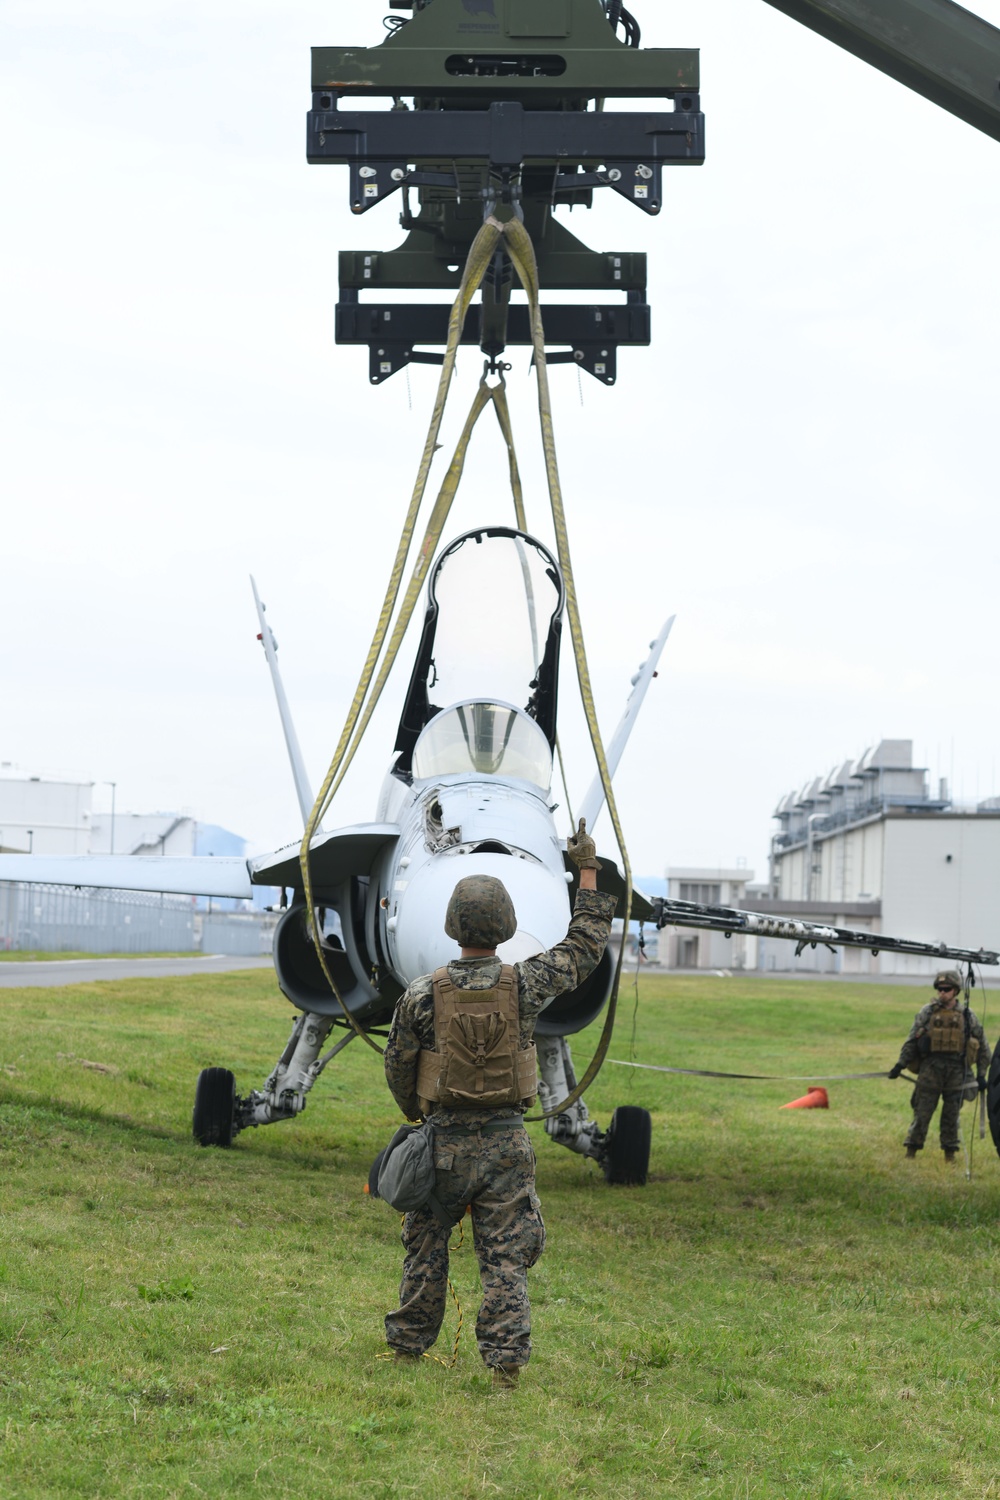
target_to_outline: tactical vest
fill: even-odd
[[[487,990],[459,989],[451,980],[445,967],[433,973],[435,1051],[421,1050],[418,1061],[417,1093],[422,1113],[429,1114],[437,1107],[466,1109],[502,1107],[533,1103],[537,1092],[536,1046],[520,1047],[520,1022],[516,976],[512,967],[503,964],[498,986]]]
[[[947,1055],[960,1056],[966,1052],[965,1016],[963,1010],[956,1007],[952,1009],[941,1009],[934,1013],[927,1022],[927,1034],[930,1039],[930,1055]]]

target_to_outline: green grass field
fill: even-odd
[[[326,1071],[301,1121],[245,1134],[231,1152],[199,1150],[189,1137],[193,1083],[202,1065],[232,1065],[242,1090],[261,1083],[281,1049],[292,1014],[266,971],[230,975],[3,992],[0,1009],[0,1495],[7,1497],[425,1497],[783,1497],[981,1497],[1000,1494],[996,1428],[1000,1161],[963,1114],[966,1136],[974,1134],[973,1177],[944,1165],[935,1140],[915,1163],[902,1156],[910,1087],[885,1081],[830,1083],[830,1111],[778,1111],[805,1083],[727,1083],[605,1067],[588,1100],[603,1125],[617,1102],[647,1106],[654,1114],[652,1177],[646,1189],[608,1189],[596,1167],[535,1136],[549,1247],[531,1278],[536,1353],[518,1392],[493,1394],[472,1337],[478,1282],[468,1239],[452,1259],[466,1323],[455,1368],[380,1362],[382,1314],[393,1304],[400,1266],[397,1216],[361,1191],[371,1159],[397,1123],[375,1057],[357,1042]],[[764,1073],[836,1073],[890,1066],[923,994],[918,988],[644,975],[634,1022],[634,1056],[648,1062]],[[630,1056],[634,997],[630,983],[611,1056]],[[449,1353],[456,1321],[452,1309],[439,1348]],[[577,1038],[576,1059],[587,1060],[595,1038]]]

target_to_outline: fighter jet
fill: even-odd
[[[309,929],[298,842],[257,858],[0,857],[0,879],[24,880],[26,858],[32,858],[32,881],[247,898],[255,885],[282,889],[282,910],[272,952],[278,984],[297,1012],[286,1047],[263,1085],[241,1097],[228,1067],[208,1067],[198,1078],[193,1114],[193,1134],[201,1144],[228,1147],[244,1129],[291,1120],[305,1108],[309,1092],[331,1059],[359,1034],[383,1030],[407,984],[457,956],[444,928],[446,905],[457,880],[472,873],[498,876],[510,892],[520,925],[498,953],[511,964],[557,944],[569,927],[575,872],[556,827],[552,790],[564,584],[555,558],[543,544],[523,531],[496,525],[465,533],[444,548],[429,576],[423,627],[374,821],[312,836],[309,869],[323,956],[337,987],[333,993]],[[550,1112],[569,1096],[576,1082],[568,1039],[599,1017],[611,994],[615,964],[607,950],[597,968],[577,990],[557,997],[541,1014],[536,1027],[541,1108]],[[615,1111],[607,1130],[600,1129],[582,1098],[545,1120],[550,1138],[598,1162],[610,1182],[645,1182],[651,1131],[649,1112],[629,1105]],[[278,669],[275,641],[254,585],[262,645],[270,668],[304,823],[314,804]],[[613,775],[673,624],[670,618],[651,645],[605,756]],[[619,896],[619,916],[624,917],[625,883],[617,863],[602,850],[599,886]],[[580,809],[592,828],[604,800],[597,777]],[[655,921],[654,903],[633,891],[630,917]]]

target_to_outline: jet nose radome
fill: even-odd
[[[497,950],[499,956],[505,963],[514,964],[533,956],[551,946],[551,943],[546,943],[529,931],[519,926],[513,937],[499,946]]]
[[[568,892],[564,876],[534,860],[488,852],[457,855],[439,854],[412,871],[412,879],[401,889],[397,882],[396,899],[391,907],[386,937],[396,972],[408,982],[458,957],[459,945],[443,931],[448,903],[458,879],[473,875],[489,875],[501,880],[509,893],[518,919],[517,931],[497,950],[505,962],[517,962],[558,943],[566,933],[570,916]]]

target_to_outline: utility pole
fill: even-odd
[[[111,787],[112,793],[110,827],[110,854],[114,855],[115,849],[115,816],[116,794],[116,781],[109,781],[105,783]]]

